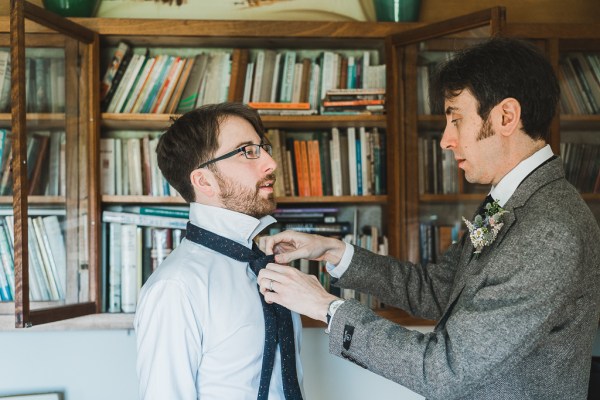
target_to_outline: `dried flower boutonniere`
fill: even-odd
[[[483,215],[477,215],[472,223],[463,217],[463,219],[469,230],[470,238],[475,249],[474,253],[477,257],[484,247],[493,243],[496,238],[498,233],[504,224],[503,219],[504,214],[509,212],[500,207],[497,200],[492,202],[485,205]]]

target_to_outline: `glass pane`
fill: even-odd
[[[95,312],[95,282],[91,282],[89,237],[90,219],[95,214],[90,211],[98,202],[92,201],[96,180],[88,169],[91,163],[89,147],[93,141],[95,129],[90,123],[93,119],[90,92],[96,87],[91,80],[94,36],[82,28],[66,20],[54,21],[51,28],[30,21],[46,21],[46,11],[38,7],[15,5],[14,22],[20,27],[11,33],[13,38],[23,38],[24,46],[12,44],[8,67],[18,68],[19,77],[8,82],[19,100],[12,103],[12,118],[5,119],[10,123],[0,131],[0,154],[2,158],[0,178],[0,197],[6,205],[0,214],[0,253],[3,243],[8,243],[8,255],[3,252],[3,267],[11,255],[15,279],[14,288],[10,287],[18,326],[27,326]],[[3,95],[0,99],[1,111],[6,111]],[[21,11],[27,22],[22,26],[20,20]]]
[[[87,202],[87,136],[84,124],[80,123],[81,106],[86,104],[86,91],[82,84],[86,80],[80,74],[80,43],[61,34],[52,34],[45,40],[34,35],[27,36],[26,68],[27,96],[27,139],[28,217],[29,273],[31,309],[90,301],[87,239],[88,219]]]
[[[10,156],[12,145],[11,123],[10,118],[10,59],[9,34],[0,34],[1,45],[0,50],[0,303],[0,314],[14,314],[15,285],[12,238],[12,225],[6,224],[6,219],[10,219],[12,215],[12,199],[10,195],[12,188]]]
[[[413,179],[408,179],[407,226],[407,250],[411,259],[424,262],[435,261],[451,243],[460,237],[464,226],[461,219],[463,215],[471,215],[485,195],[488,187],[467,182],[458,167],[451,150],[441,150],[440,143],[446,122],[443,107],[443,99],[434,99],[430,101],[429,94],[430,78],[439,64],[453,57],[456,52],[488,38],[492,35],[491,24],[428,39],[407,46],[405,54],[407,63],[402,68],[413,69],[415,79],[406,79],[406,91],[407,109],[416,111],[415,122],[415,129],[407,132],[407,146],[409,153],[416,155],[413,165],[417,165],[407,172]]]

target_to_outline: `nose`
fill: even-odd
[[[260,161],[263,165],[263,168],[265,172],[270,173],[276,170],[277,168],[277,162],[276,162],[274,157],[265,150],[263,149],[260,154]],[[280,151],[280,149],[278,148],[273,148],[272,150],[275,155],[275,151]]]
[[[451,122],[447,122],[446,126],[441,138],[440,143],[440,147],[443,149],[451,149],[456,148],[457,138],[456,129]]]

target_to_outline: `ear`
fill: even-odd
[[[212,174],[210,170],[203,168],[193,170],[190,174],[191,183],[194,189],[197,194],[201,194],[208,197],[212,197],[215,192],[214,187],[215,189],[214,180]]]
[[[519,101],[513,98],[506,98],[498,104],[497,109],[500,113],[498,130],[503,136],[508,136],[517,131],[521,128],[521,107]]]

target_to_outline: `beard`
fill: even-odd
[[[224,208],[251,216],[256,218],[260,218],[272,214],[276,207],[276,202],[272,193],[266,198],[261,197],[260,192],[260,188],[266,181],[270,181],[274,182],[276,178],[274,174],[269,174],[261,181],[257,183],[254,189],[245,187],[229,178],[222,176],[220,172],[215,172],[215,177],[218,183],[221,192],[220,197],[223,204]]]
[[[485,121],[484,121],[480,130],[477,135],[476,140],[479,141],[495,135],[495,131],[493,130],[489,116],[488,117]]]

